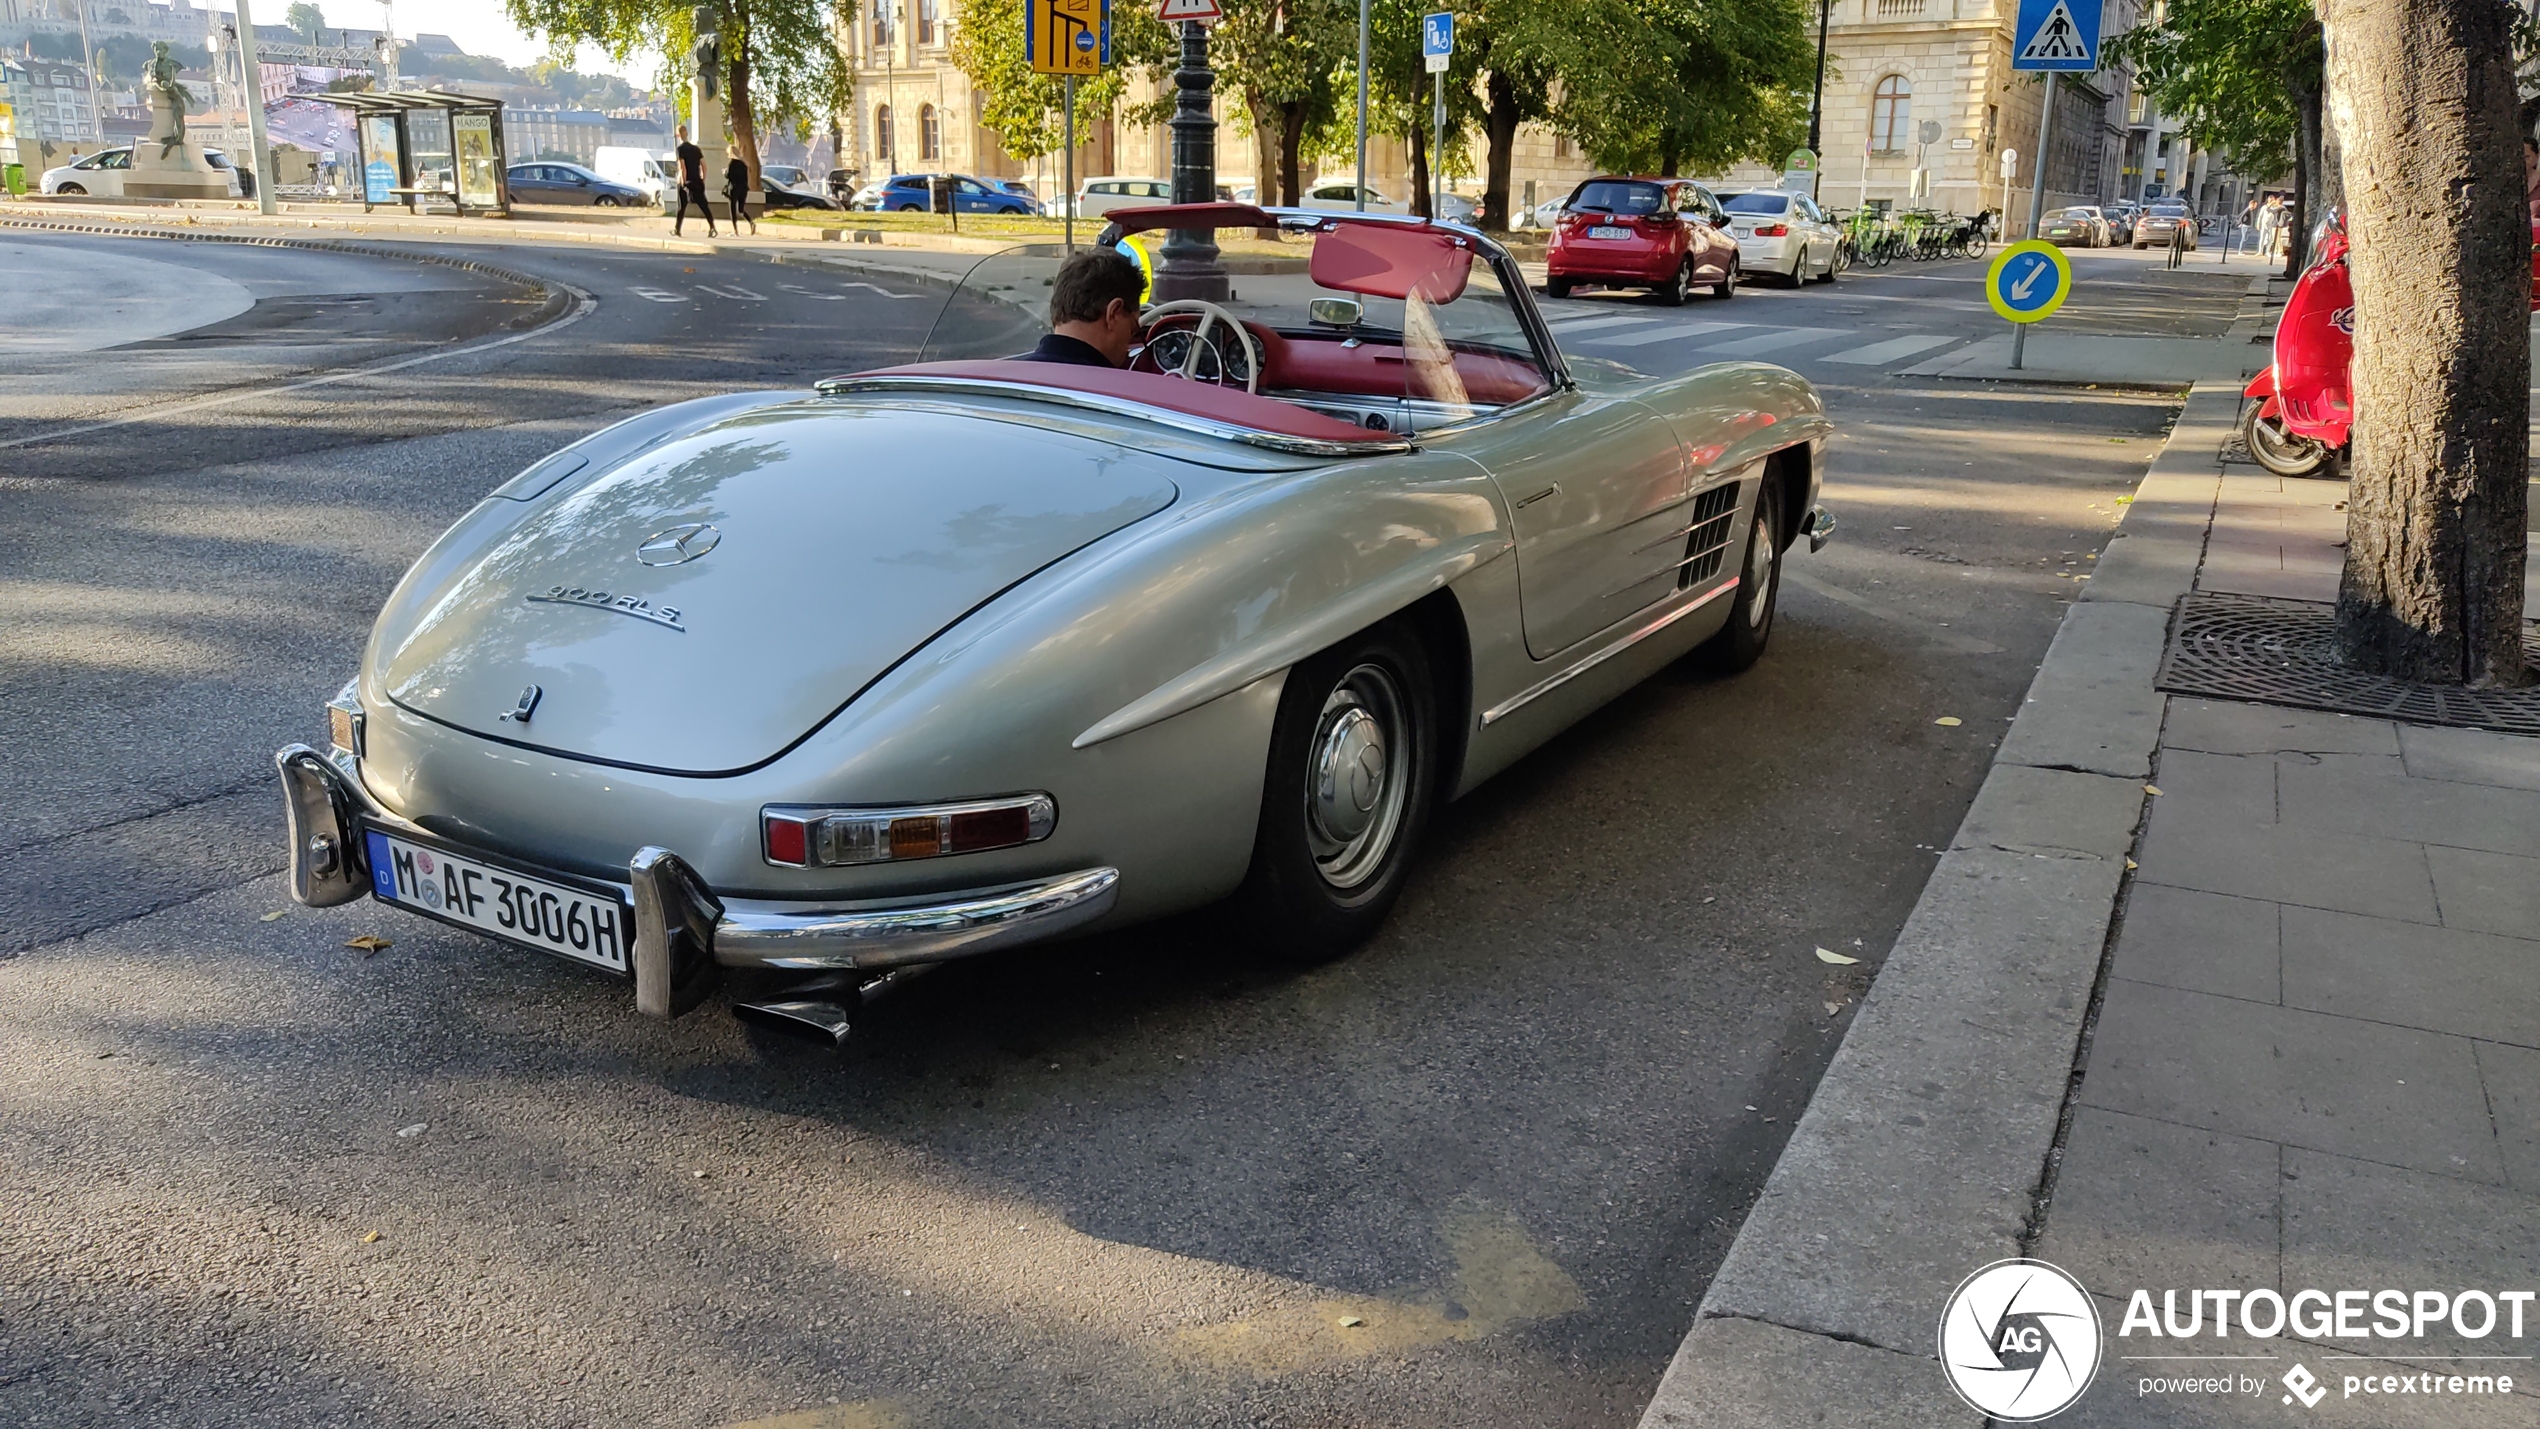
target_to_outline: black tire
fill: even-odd
[[[1565,277],[1549,277],[1545,285],[1545,292],[1548,297],[1559,299],[1568,299],[1573,289],[1573,281]]]
[[[618,206],[617,198],[607,195],[601,195],[594,198],[593,203],[594,208],[614,208]]]
[[[1830,253],[1825,273],[1814,281],[1825,284],[1833,284],[1839,271],[1840,255],[1839,245],[1834,252]]]
[[[66,182],[59,186],[55,192],[58,195],[85,196],[87,192],[83,186],[76,183]]]
[[[1684,303],[1690,281],[1691,258],[1682,259],[1667,282],[1654,286],[1651,292],[1658,302],[1667,306],[1680,306]]]
[[[1252,866],[1233,904],[1241,926],[1267,956],[1299,965],[1327,962],[1350,951],[1376,931],[1400,893],[1435,798],[1437,771],[1435,699],[1427,653],[1408,623],[1396,619],[1367,630],[1297,665],[1287,675],[1272,733]],[[1330,774],[1344,768],[1354,777],[1336,784]],[[1366,760],[1372,750],[1376,768],[1371,783]]]
[[[2331,449],[2317,440],[2298,436],[2283,430],[2280,424],[2262,421],[2259,415],[2264,403],[2251,403],[2241,418],[2241,434],[2255,462],[2272,474],[2282,477],[2304,478],[2334,475]]]
[[[1723,674],[1736,674],[1751,668],[1763,654],[1769,642],[1777,606],[1783,548],[1779,539],[1781,488],[1775,474],[1768,470],[1761,484],[1741,566],[1740,579],[1725,626],[1696,651],[1706,666]]]
[[[1738,258],[1733,255],[1725,268],[1723,278],[1712,287],[1712,296],[1715,300],[1724,301],[1735,298],[1740,274],[1740,266]]]
[[[1804,286],[1805,281],[1805,249],[1804,244],[1794,259],[1793,267],[1783,279],[1789,288],[1796,290]]]
[[[898,207],[897,211],[914,213],[926,211],[921,206],[914,204],[903,204]]]

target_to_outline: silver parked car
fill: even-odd
[[[1741,670],[1767,647],[1785,549],[1832,527],[1817,503],[1830,422],[1808,382],[1774,365],[1726,361],[1665,378],[1561,353],[1510,256],[1480,232],[1397,217],[1208,206],[1213,221],[1312,236],[1307,273],[1244,277],[1238,298],[1153,305],[1130,370],[1010,361],[1043,333],[1055,244],[988,256],[948,298],[921,361],[786,391],[741,392],[651,411],[567,446],[498,486],[414,564],[381,611],[357,673],[328,707],[331,747],[281,750],[295,896],[313,906],[375,899],[628,978],[640,1011],[675,1016],[708,997],[722,969],[775,969],[813,981],[736,1007],[744,1016],[841,1039],[867,993],[898,970],[1235,899],[1246,932],[1291,959],[1336,957],[1379,926],[1435,811],[1634,684],[1688,654]],[[1170,227],[1179,208],[1115,210],[1124,229]]]

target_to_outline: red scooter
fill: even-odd
[[[2347,262],[2349,243],[2342,208],[2324,217],[2313,238],[2313,259],[2296,284],[2278,323],[2271,366],[2245,387],[2241,432],[2254,460],[2267,471],[2286,477],[2334,476],[2336,459],[2347,445],[2352,423],[2349,371],[2353,345],[2354,303]],[[2534,311],[2540,311],[2540,226],[2534,226]]]

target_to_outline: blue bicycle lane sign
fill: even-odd
[[[2070,263],[2055,245],[2037,239],[2006,246],[1993,260],[1986,275],[1986,297],[1996,313],[2012,323],[2032,323],[2051,315],[2068,298],[2074,282]]]

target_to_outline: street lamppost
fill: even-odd
[[[1182,22],[1180,64],[1172,76],[1179,95],[1169,125],[1172,135],[1172,201],[1178,205],[1215,201],[1214,119],[1211,113],[1214,73],[1208,66],[1207,28],[1195,20]],[[1210,229],[1171,229],[1160,249],[1151,298],[1156,302],[1196,299],[1222,302],[1230,296],[1230,280]]]
[[[1820,0],[1820,22],[1818,40],[1815,85],[1811,108],[1808,147],[1812,154],[1822,155],[1822,106],[1828,47],[1828,30],[1831,0]]]
[[[881,8],[884,23],[886,72],[886,93],[885,110],[890,119],[887,138],[887,171],[884,177],[885,181],[898,173],[896,142],[900,116],[896,106],[895,71],[899,26],[904,16],[905,6],[885,0]]]

